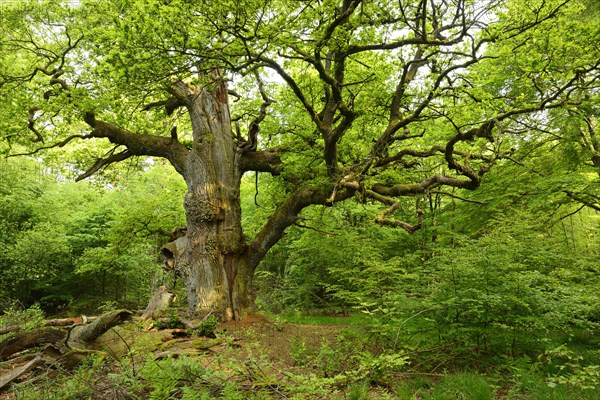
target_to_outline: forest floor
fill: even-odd
[[[187,400],[220,399],[374,399],[440,400],[467,399],[478,400],[511,399],[545,400],[600,399],[600,393],[591,391],[577,392],[540,385],[530,390],[516,387],[515,383],[486,371],[479,373],[465,373],[458,370],[445,370],[438,373],[419,373],[401,358],[365,358],[365,341],[359,340],[361,326],[341,318],[333,323],[303,323],[285,322],[256,315],[239,322],[233,321],[217,325],[212,335],[199,336],[183,329],[151,329],[148,322],[136,321],[115,327],[102,336],[93,347],[109,355],[105,359],[88,362],[72,372],[59,369],[36,371],[34,377],[24,377],[23,381],[0,393],[0,400],[35,400],[82,399],[106,400],[121,399]]]
[[[312,325],[292,323],[278,323],[261,316],[253,316],[241,322],[233,321],[220,325],[223,330],[247,343],[255,341],[272,362],[284,366],[292,367],[299,362],[293,358],[296,353],[296,358],[302,358],[302,351],[310,352],[312,350],[327,346],[334,347],[342,331],[348,327],[344,325]]]
[[[220,353],[220,347],[225,347],[233,343],[245,353],[251,349],[257,348],[273,362],[279,365],[291,367],[299,362],[292,357],[295,352],[297,358],[302,356],[303,349],[307,352],[326,346],[334,346],[341,333],[350,327],[344,324],[330,325],[325,325],[290,323],[277,322],[261,315],[252,315],[241,321],[232,321],[219,324],[215,330],[219,337],[228,337],[223,341],[213,341],[216,345],[210,346],[210,353]],[[122,357],[132,348],[144,351],[151,351],[168,347],[173,354],[186,352],[186,346],[190,346],[197,342],[198,338],[186,335],[179,329],[148,330],[141,334],[136,325],[124,325],[115,328],[102,336],[97,342],[95,348],[106,352],[113,356]],[[164,346],[171,342],[178,342],[171,346]],[[211,343],[209,337],[207,346]]]

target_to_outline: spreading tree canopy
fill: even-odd
[[[372,217],[376,223],[415,232],[424,224],[420,199],[431,192],[461,198],[461,190],[477,190],[493,165],[510,159],[521,143],[561,132],[557,121],[582,114],[587,122],[586,143],[598,154],[596,131],[600,69],[600,30],[593,2],[578,0],[401,0],[393,2],[370,0],[255,0],[227,1],[108,0],[100,2],[26,2],[3,8],[0,16],[4,35],[0,45],[0,81],[3,100],[0,122],[8,154],[36,154],[70,146],[83,150],[71,161],[81,180],[132,157],[159,157],[167,159],[188,184],[185,203],[188,230],[165,247],[166,264],[185,280],[190,310],[202,312],[219,311],[226,318],[241,318],[253,309],[252,276],[259,262],[306,207],[354,200],[380,204],[380,211]],[[269,173],[281,182],[278,205],[253,238],[244,236],[241,223],[240,182],[244,173]]]

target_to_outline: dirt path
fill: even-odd
[[[273,322],[261,316],[253,316],[241,322],[232,321],[221,325],[220,328],[226,333],[243,342],[246,346],[259,348],[268,357],[270,361],[287,368],[292,367],[299,362],[297,358],[313,354],[325,346],[334,347],[341,333],[346,327],[334,325],[309,325]]]

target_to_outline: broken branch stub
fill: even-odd
[[[151,299],[147,307],[141,316],[142,320],[155,319],[159,318],[163,311],[172,305],[175,298],[175,294],[171,292],[164,286],[160,286]]]

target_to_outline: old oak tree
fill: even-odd
[[[77,3],[24,3],[2,10],[2,25],[7,34],[2,40],[2,92],[8,99],[6,111],[20,120],[4,129],[14,155],[86,143],[97,156],[95,162],[74,164],[83,180],[133,156],[165,158],[185,180],[188,190],[184,200],[188,229],[164,247],[168,262],[185,282],[190,310],[200,312],[216,311],[225,318],[241,319],[253,310],[252,276],[261,260],[308,205],[330,205],[350,199],[380,204],[380,212],[372,217],[376,223],[415,232],[424,224],[419,200],[431,193],[460,197],[460,190],[476,190],[489,169],[500,160],[510,158],[515,136],[534,135],[554,110],[575,108],[598,82],[598,56],[581,46],[593,33],[577,24],[573,16],[586,14],[585,6],[574,0],[520,2],[499,0],[401,0],[396,2],[356,0],[323,1],[253,0],[214,2],[106,0]],[[253,238],[243,235],[240,186],[244,174],[252,171],[277,176],[282,188],[277,206]],[[557,39],[566,25],[577,30],[569,46]]]

